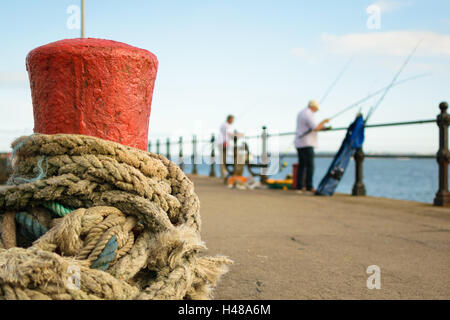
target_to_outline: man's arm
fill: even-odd
[[[319,131],[324,130],[324,125],[330,121],[330,119],[326,118],[328,119],[325,119],[317,125],[313,131]]]

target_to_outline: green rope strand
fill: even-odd
[[[92,262],[91,267],[92,268],[102,270],[107,270],[109,267],[110,263],[114,260],[116,252],[118,245],[116,239],[116,235],[114,235],[108,242],[102,252],[96,260]]]
[[[52,201],[50,202],[44,202],[43,205],[45,207],[51,211],[54,214],[60,217],[63,217],[74,210],[73,208],[65,207],[59,203],[57,202]]]
[[[35,240],[42,236],[42,235],[48,231],[46,227],[39,223],[38,219],[26,212],[18,212],[15,217],[16,221],[20,226],[19,230],[22,235],[29,240]]]

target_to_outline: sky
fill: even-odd
[[[445,0],[384,0],[376,1],[354,0],[291,1],[241,0],[184,0],[150,1],[86,0],[86,37],[115,40],[149,50],[158,57],[159,67],[153,97],[149,134],[150,141],[196,135],[203,139],[216,132],[228,114],[235,114],[235,128],[249,135],[259,134],[264,124],[271,133],[294,131],[297,113],[305,107],[310,99],[321,100],[348,62],[348,67],[321,105],[321,109],[316,115],[317,121],[329,117],[370,93],[388,85],[415,45],[422,40],[416,52],[401,74],[399,80],[422,74],[428,75],[391,88],[368,124],[436,118],[439,102],[450,100],[450,2]],[[0,5],[0,27],[2,39],[0,54],[0,151],[9,151],[11,143],[16,137],[33,132],[33,111],[25,60],[27,53],[37,47],[57,40],[79,37],[81,30],[70,28],[71,6],[81,6],[78,0],[2,1]],[[434,154],[438,148],[438,127],[432,124],[366,130],[365,152],[377,152]],[[330,152],[338,149],[344,135],[342,131],[320,133],[318,151]],[[354,109],[332,120],[331,127],[347,127],[360,109]],[[295,151],[292,136],[273,141],[272,146],[282,152]],[[378,101],[375,97],[362,105],[363,115]]]

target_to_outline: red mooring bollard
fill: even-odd
[[[46,134],[68,133],[94,136],[147,151],[149,121],[152,98],[158,63],[156,56],[148,51],[115,41],[89,38],[85,39],[78,38],[58,41],[34,49],[27,56],[26,65],[30,81],[34,114],[34,132]]]

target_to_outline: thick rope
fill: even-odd
[[[206,299],[212,297],[212,289],[231,261],[225,257],[198,257],[199,253],[207,249],[200,238],[200,227],[199,202],[192,183],[178,166],[164,157],[96,138],[78,135],[35,135],[17,139],[12,145],[15,151],[12,161],[13,173],[6,188],[0,188],[0,299]],[[14,247],[7,231],[11,226],[11,217],[7,218],[9,213],[17,225],[17,244],[23,248]],[[46,162],[45,178],[33,180],[43,169],[38,160],[44,158]],[[69,281],[74,279],[79,288]]]
[[[15,216],[14,212],[7,212],[4,216],[1,224],[2,228],[0,229],[1,233],[1,241],[2,245],[0,247],[11,248],[15,246],[16,246],[16,236],[15,227],[16,229],[15,220]]]

